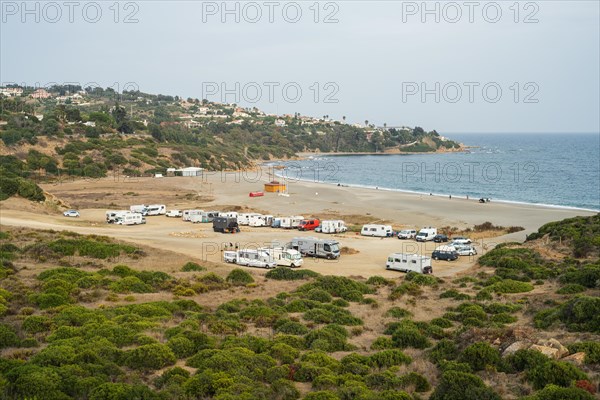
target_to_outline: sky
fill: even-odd
[[[0,84],[15,83],[36,86],[71,83],[164,94],[235,103],[245,107],[257,107],[269,113],[323,116],[355,123],[394,126],[418,126],[443,133],[528,132],[600,132],[600,1],[442,1],[258,1],[254,2],[220,1],[87,1],[27,2],[2,0],[0,7]]]

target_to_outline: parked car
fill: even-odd
[[[417,233],[416,230],[412,229],[404,229],[406,230],[401,230],[397,235],[398,239],[414,239]]]
[[[447,235],[443,234],[438,234],[434,236],[433,240],[435,243],[439,243],[448,242],[449,239],[448,239]]]
[[[452,261],[457,260],[459,256],[455,248],[450,246],[443,246],[433,251],[432,255],[432,259],[437,260],[441,260]]]
[[[76,210],[68,210],[62,213],[66,217],[80,217],[80,213]]]
[[[472,256],[477,254],[477,251],[473,246],[469,245],[462,245],[458,246],[454,246],[456,250],[457,253],[461,256]]]
[[[460,237],[455,237],[452,239],[452,243],[459,245],[471,244],[471,239],[459,236]]]

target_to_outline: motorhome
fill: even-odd
[[[367,224],[362,227],[361,231],[361,235],[365,236],[380,237],[391,237],[394,233],[392,227],[389,225],[371,224]]]
[[[189,216],[189,221],[193,223],[208,223],[213,222],[214,218],[218,216],[218,212],[206,212],[204,211],[200,213],[192,215]]]
[[[180,210],[170,210],[165,213],[166,218],[167,217],[182,217],[183,215],[182,211]]]
[[[298,230],[303,231],[313,230],[319,226],[321,222],[317,219],[305,219],[301,221],[300,222],[298,226]]]
[[[299,267],[303,265],[303,261],[301,253],[299,251],[282,247],[272,247],[270,248],[263,248],[259,249],[267,252],[271,258],[277,265],[281,266],[285,266],[293,268]]]
[[[151,205],[147,206],[147,211],[146,215],[151,216],[161,215],[165,215],[166,213],[166,207],[167,206],[163,205],[153,204],[155,205]]]
[[[128,213],[130,213],[130,211],[124,210],[119,210],[117,211],[106,211],[106,222],[109,223],[116,223],[119,217],[124,215]]]
[[[218,212],[218,214],[217,216],[221,217],[236,218],[237,220],[238,216],[238,213],[236,212],[231,211],[229,212]]]
[[[145,218],[144,217],[141,213],[134,213],[130,212],[121,215],[117,217],[117,221],[114,223],[121,225],[132,225],[145,224],[146,222]]]
[[[255,267],[266,268],[270,269],[275,268],[277,264],[272,258],[268,252],[261,249],[244,249],[236,251],[224,251],[223,254],[224,262],[233,263],[240,265]]]
[[[261,214],[257,213],[240,213],[237,217],[237,221],[239,225],[249,225],[250,221],[251,218],[261,216]]]
[[[329,234],[346,232],[347,228],[343,220],[322,220],[318,228],[315,228],[315,231],[318,232]]]
[[[281,228],[288,229],[293,229],[298,227],[300,223],[305,218],[302,216],[292,216],[288,217],[285,217],[281,218],[281,222],[280,224]]]
[[[423,274],[430,274],[433,272],[431,262],[431,258],[429,257],[416,254],[393,253],[388,256],[386,264],[386,270],[395,270],[403,272],[408,272],[412,271]]]
[[[141,204],[143,205],[134,205],[130,206],[130,212],[141,213],[142,215],[146,215],[148,206]]]
[[[421,229],[415,238],[416,241],[423,242],[428,241],[432,241],[437,234],[437,229],[435,228],[430,227],[426,227],[422,229]]]
[[[273,216],[271,215],[253,215],[249,217],[249,221],[248,225],[252,227],[268,227],[272,225],[273,220]]]
[[[338,241],[326,239],[320,239],[313,237],[295,237],[288,247],[298,251],[303,255],[331,259],[335,259],[340,257],[340,246]]]
[[[226,217],[217,217],[213,219],[213,232],[229,233],[233,233],[240,232],[239,225],[236,218]]]
[[[414,239],[417,233],[416,230],[412,229],[404,229],[399,232],[397,236],[399,240],[400,239]]]
[[[184,210],[182,214],[182,220],[185,221],[190,221],[191,216],[194,215],[201,215],[203,211],[204,210],[199,210],[196,209],[192,210]]]

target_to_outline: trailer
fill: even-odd
[[[252,227],[267,227],[272,225],[273,220],[273,216],[271,215],[253,215],[251,216],[250,216],[248,225]]]
[[[424,228],[420,230],[418,234],[416,235],[415,240],[420,242],[431,241],[432,241],[437,234],[437,230],[436,228],[428,227],[424,227]]]
[[[328,234],[339,233],[347,232],[347,228],[343,220],[324,220],[320,222],[319,228],[315,228],[315,231]]]
[[[130,206],[130,212],[141,213],[142,215],[146,215],[148,206],[141,204],[143,205],[134,205]]]
[[[409,272],[411,271],[423,274],[432,274],[431,258],[429,257],[416,254],[393,253],[388,256],[386,264],[386,270],[394,270],[404,272]]]
[[[340,257],[340,246],[338,241],[326,239],[320,239],[313,237],[295,237],[289,245],[289,248],[299,251],[302,255],[307,256],[318,257],[330,259],[336,259]]]
[[[119,217],[123,216],[128,213],[130,213],[130,211],[126,210],[119,210],[115,211],[109,210],[111,211],[106,211],[106,222],[109,223],[116,223]]]
[[[226,217],[217,217],[213,219],[213,232],[230,233],[235,233],[240,232],[239,225],[236,218]]]
[[[258,249],[267,252],[272,260],[279,266],[284,266],[292,268],[296,268],[303,265],[303,261],[301,253],[297,250],[285,248],[286,247],[267,247],[265,248]]]
[[[394,233],[392,228],[390,225],[372,224],[367,224],[362,227],[361,231],[361,235],[365,236],[378,237],[391,237]]]
[[[185,221],[190,221],[191,216],[194,215],[200,215],[203,211],[204,210],[193,209],[191,210],[184,210],[182,214],[182,220]]]
[[[144,217],[141,213],[134,213],[130,212],[122,215],[118,217],[116,222],[114,223],[121,225],[132,225],[145,224],[146,222],[145,218]]]
[[[223,260],[228,263],[234,263],[239,265],[271,269],[276,267],[276,262],[272,258],[269,253],[261,249],[244,249],[236,251],[223,251]]]
[[[305,218],[302,216],[292,216],[288,217],[282,217],[281,220],[280,227],[286,229],[293,229],[298,227],[300,223]]]
[[[166,213],[166,205],[158,204],[153,204],[155,205],[151,205],[147,206],[147,210],[146,215],[151,216],[161,215],[165,215]]]

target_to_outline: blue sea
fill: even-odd
[[[553,206],[600,210],[600,134],[451,134],[448,138],[461,142],[470,147],[467,152],[453,153],[399,155],[385,155],[315,156],[305,160],[281,163],[287,168],[276,172],[292,180],[301,180],[362,187],[448,196],[476,198],[489,198],[493,201],[528,203]]]

